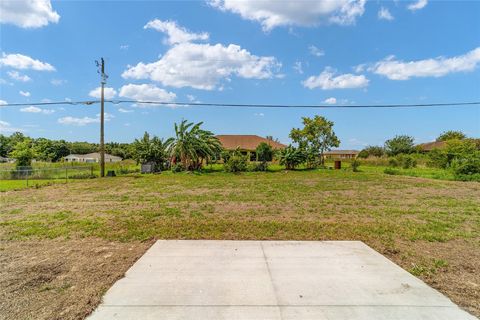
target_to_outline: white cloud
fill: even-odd
[[[63,85],[63,84],[67,83],[67,80],[57,79],[53,79],[50,81],[52,85],[57,86]]]
[[[320,88],[324,90],[337,89],[362,88],[368,86],[369,80],[363,75],[343,74],[336,76],[334,70],[330,68],[326,68],[324,71],[317,76],[311,76],[301,83],[309,89]]]
[[[11,124],[5,121],[0,120],[0,133],[9,133],[18,132],[22,132],[23,130],[19,128],[12,127]]]
[[[7,104],[8,102],[4,100],[0,100],[0,107]]]
[[[106,87],[104,89],[104,98],[106,99],[110,99],[114,98],[117,94],[117,92],[114,88]],[[97,87],[89,92],[89,96],[100,99],[101,97],[101,87]]]
[[[407,6],[408,9],[412,11],[414,11],[419,10],[423,8],[428,4],[428,0],[419,0]]]
[[[168,37],[167,36],[166,42],[171,45],[176,44],[194,41],[195,40],[209,40],[209,34],[205,32],[199,33],[193,33],[189,31],[183,27],[177,25],[176,21],[163,21],[156,19],[147,23],[144,27],[144,29],[154,29],[160,32],[166,33]]]
[[[20,74],[18,71],[8,71],[7,73],[11,79],[18,81],[25,82],[27,82],[31,80],[31,79],[29,76]]]
[[[264,113],[254,113],[254,116],[260,117],[264,117],[265,116]]]
[[[444,76],[450,73],[473,71],[480,62],[480,47],[479,47],[465,54],[449,58],[441,57],[407,62],[399,60],[395,60],[395,56],[390,56],[383,60],[378,62],[368,70],[384,76],[392,80],[407,80],[413,77],[439,77]]]
[[[31,93],[27,91],[23,91],[21,90],[20,89],[19,94],[25,97],[30,97],[31,95]]]
[[[296,61],[293,66],[293,68],[298,74],[302,74],[304,73],[303,71],[302,62],[298,61]]]
[[[382,6],[378,12],[378,19],[382,20],[386,20],[390,21],[394,20],[394,18],[393,16],[387,8],[383,7]]]
[[[21,112],[32,113],[38,113],[47,114],[51,114],[55,112],[55,110],[51,109],[43,109],[33,106],[28,106],[30,107],[21,108],[20,110]]]
[[[65,117],[63,117],[58,119],[58,123],[66,125],[83,126],[93,123],[98,123],[100,122],[99,118],[93,118],[89,117],[77,118],[69,116]]]
[[[25,55],[21,54],[10,54],[2,53],[2,57],[0,59],[0,67],[1,65],[23,70],[26,69],[31,69],[39,71],[55,71],[54,67],[48,63],[37,60]],[[1,4],[4,1],[0,1]]]
[[[311,55],[318,57],[324,56],[325,54],[324,50],[320,49],[313,45],[310,45],[309,47],[309,51]]]
[[[333,23],[343,25],[347,25],[354,24],[357,18],[363,15],[366,0],[347,0],[325,1],[299,1],[257,0],[209,0],[210,5],[223,11],[229,11],[238,14],[244,19],[256,21],[260,22],[264,31],[268,31],[280,26],[315,26],[324,23]]]
[[[128,50],[129,49],[129,45],[125,45],[127,44],[123,45],[120,45],[120,49],[123,50]]]
[[[121,108],[119,108],[118,111],[122,113],[131,113],[135,111],[133,110]]]
[[[133,84],[128,84],[121,87],[119,94],[119,96],[129,98],[134,100],[147,101],[171,102],[176,99],[176,93],[170,92],[151,84],[143,84],[139,85]],[[133,106],[157,106],[154,104],[136,104]]]
[[[187,98],[190,102],[194,102],[196,100],[195,96],[191,95],[192,94],[187,94]]]
[[[281,65],[274,57],[268,56],[260,57],[253,54],[237,45],[231,44],[227,46],[220,44],[213,45],[207,44],[182,43],[174,46],[166,52],[161,59],[155,62],[146,64],[141,62],[123,72],[122,77],[126,79],[148,79],[159,82],[166,86],[170,86],[179,88],[184,87],[189,87],[206,90],[212,90],[216,88],[221,80],[225,80],[229,81],[231,76],[235,75],[242,78],[251,79],[264,79],[271,78]]]
[[[331,97],[326,99],[325,98],[324,103],[332,105],[337,103],[337,99],[335,97]]]
[[[50,0],[2,0],[0,3],[0,23],[11,24],[24,28],[37,28],[45,26],[50,23],[58,23],[60,17],[58,13],[53,10]]]
[[[100,123],[100,116],[98,113],[95,118],[84,116],[86,117],[78,118],[69,116],[60,118],[58,119],[58,123],[65,125],[82,126],[83,126],[94,123]],[[114,116],[108,113],[105,113],[105,121],[110,121]]]

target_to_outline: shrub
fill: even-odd
[[[391,167],[398,167],[399,165],[399,160],[398,162],[397,158],[390,158],[388,162],[388,165]]]
[[[257,166],[257,170],[260,171],[266,171],[268,166],[267,161],[272,161],[273,155],[273,151],[272,147],[268,144],[264,142],[263,142],[258,145],[256,149],[257,161],[258,161],[262,162]]]
[[[389,159],[389,166],[392,167],[401,167],[405,169],[413,168],[417,166],[417,162],[415,158],[409,155],[405,155],[401,154]]]
[[[239,172],[243,172],[247,170],[247,157],[240,154],[234,154],[229,157],[229,158],[224,164],[225,171],[228,172],[235,172],[233,173]]]
[[[403,169],[407,169],[416,167],[417,163],[415,159],[411,156],[406,155],[399,158],[402,160],[398,161],[401,163]]]
[[[351,167],[353,172],[356,172],[360,171],[358,169],[361,163],[360,162],[358,159],[353,159],[351,163]]]
[[[177,163],[171,166],[171,171],[175,173],[181,172],[185,171],[185,168],[183,164],[181,163]]]
[[[477,152],[476,156],[475,154],[471,156],[463,158],[458,158],[452,161],[452,167],[455,177],[469,176],[473,175],[480,174],[480,156]]]
[[[358,157],[363,158],[367,158],[371,156],[376,157],[381,157],[384,155],[385,151],[383,147],[377,146],[368,146],[362,150],[361,151],[358,155]]]
[[[295,167],[305,162],[306,158],[305,152],[300,148],[296,148],[290,145],[286,148],[282,150],[281,151],[279,155],[280,159],[280,164],[285,165],[287,170],[291,170],[295,169]]]

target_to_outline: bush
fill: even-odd
[[[185,171],[185,168],[182,163],[178,163],[171,166],[171,171],[175,173],[181,172]]]
[[[402,154],[390,159],[389,160],[389,166],[392,167],[401,167],[404,169],[408,169],[413,168],[417,166],[417,162],[415,158],[409,155],[404,155]]]
[[[351,163],[351,167],[353,172],[356,172],[360,171],[358,169],[361,163],[360,162],[358,159],[353,159]]]
[[[247,171],[247,157],[240,154],[234,154],[229,157],[229,158],[224,164],[224,168],[226,172],[235,172],[233,173],[239,172],[243,172]]]
[[[362,158],[375,157],[381,157],[384,155],[385,151],[383,147],[377,146],[367,146],[367,147],[360,151],[360,152],[358,155],[358,157]]]
[[[411,156],[406,155],[399,158],[401,159],[400,162],[401,164],[403,169],[407,169],[416,167],[417,165],[417,163],[415,159]]]
[[[304,151],[300,148],[296,148],[290,145],[286,148],[281,150],[279,154],[280,162],[280,164],[285,165],[287,170],[292,170],[299,165],[305,162],[306,158],[306,155]]]
[[[454,172],[455,176],[468,176],[478,174],[480,174],[480,155],[479,157],[477,153],[477,156],[474,155],[467,157],[459,159],[456,159],[452,161],[452,168]]]
[[[388,165],[391,167],[398,167],[399,165],[399,160],[398,162],[397,158],[390,158],[388,162]]]

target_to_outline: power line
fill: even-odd
[[[115,104],[131,103],[132,104],[148,104],[153,105],[176,106],[210,107],[223,107],[246,108],[324,108],[328,109],[337,108],[348,108],[352,109],[359,108],[398,108],[443,107],[476,106],[480,106],[480,101],[466,102],[436,103],[410,104],[379,104],[357,105],[333,105],[321,104],[317,105],[275,104],[246,104],[224,103],[212,103],[190,102],[173,102],[157,101],[135,100],[105,100],[105,102]],[[58,105],[90,105],[100,103],[100,100],[90,100],[88,101],[73,101],[51,102],[29,103],[9,103],[2,105],[2,107],[15,106],[35,106]]]

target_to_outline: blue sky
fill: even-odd
[[[16,1],[1,1],[0,103],[29,103],[45,101],[95,100],[95,91],[100,81],[94,61],[104,56],[108,75],[107,92],[113,99],[129,99],[184,102],[188,101],[279,104],[349,104],[429,103],[480,100],[480,1],[372,1],[354,0],[289,2],[276,0],[152,1]],[[288,144],[290,128],[301,126],[301,116],[322,115],[335,122],[335,130],[342,142],[341,148],[361,148],[368,144],[380,144],[398,134],[413,135],[417,142],[431,141],[444,130],[463,130],[468,136],[480,137],[480,107],[446,107],[429,109],[283,109],[143,106],[107,104],[106,141],[131,142],[145,131],[165,138],[173,134],[173,124],[183,118],[193,121],[204,121],[205,127],[218,134],[246,134],[271,135]],[[0,131],[5,135],[19,129],[29,136],[82,141],[97,141],[99,129],[98,117],[99,105],[70,105],[47,107],[12,107],[0,105]]]

